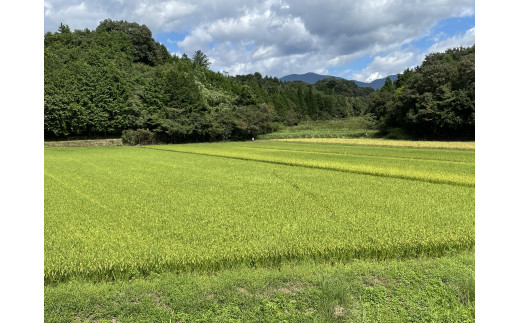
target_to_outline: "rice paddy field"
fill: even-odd
[[[454,144],[415,146],[405,142],[400,145],[377,141],[357,143],[353,141],[315,142],[300,139],[296,141],[263,141],[130,147],[45,147],[45,256],[44,275],[47,288],[55,288],[73,281],[91,284],[128,281],[164,273],[180,275],[217,273],[227,269],[277,267],[297,261],[319,264],[358,261],[383,261],[471,253],[475,244],[475,147]]]

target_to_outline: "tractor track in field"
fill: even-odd
[[[69,184],[60,179],[55,175],[52,174],[45,170],[44,175],[45,175],[53,179],[77,194],[78,195],[86,199],[90,202],[106,210],[108,209],[106,205],[103,204],[94,198],[78,189],[72,185]]]

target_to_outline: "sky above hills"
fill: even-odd
[[[56,32],[60,23],[68,24],[72,29],[94,29],[103,19],[122,20],[148,25],[155,39],[165,45],[170,52],[180,56],[184,53],[191,57],[196,50],[200,49],[210,58],[212,70],[225,72],[231,75],[259,72],[264,75],[281,77],[288,74],[311,72],[336,76],[366,82],[401,72],[406,68],[419,65],[426,54],[460,46],[472,46],[475,42],[475,1],[457,0],[364,0],[338,1],[326,0],[214,1],[206,0],[196,1],[178,0],[174,1],[100,0],[44,0],[44,31]]]

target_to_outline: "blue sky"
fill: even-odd
[[[156,40],[164,44],[172,54],[192,56],[194,51],[200,49],[211,59],[211,69],[228,73],[232,75],[259,72],[264,75],[281,77],[288,74],[312,72],[333,75],[361,81],[368,81],[398,73],[408,67],[418,66],[427,54],[459,46],[472,46],[475,42],[475,2],[468,0],[353,0],[345,1],[329,0],[313,1],[309,0],[225,1],[201,0],[196,2],[183,0],[157,0],[144,2],[137,0],[91,0],[87,2],[79,0],[44,0],[44,31],[55,32],[60,23],[68,24],[72,29],[95,29],[99,22],[107,18],[115,20],[125,20],[147,25],[151,30]]]

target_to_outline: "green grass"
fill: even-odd
[[[474,246],[474,152],[445,150],[372,147],[319,145],[256,142],[157,146],[145,148],[123,147],[45,148],[45,281],[48,286],[74,279],[90,282],[127,280],[163,272],[217,272],[226,268],[245,266],[249,267],[276,266],[293,261],[348,261],[354,259],[390,259],[414,257],[422,255],[439,256],[455,250],[471,250]],[[438,178],[451,180],[440,184]],[[365,174],[358,169],[369,169]]]
[[[378,131],[370,128],[365,133],[365,129],[361,126],[360,121],[361,119],[357,117],[352,117],[345,119],[327,120],[309,121],[305,121],[295,126],[287,126],[283,127],[277,131],[269,134],[260,135],[257,139],[274,139],[297,138],[348,138],[373,137]]]
[[[397,261],[355,261],[347,263],[325,263],[317,264],[304,262],[287,264],[274,268],[237,268],[207,275],[165,273],[147,278],[96,284],[76,281],[45,287],[45,322],[52,322],[339,322],[475,322],[475,275],[474,254],[471,250],[438,258],[422,258]]]

